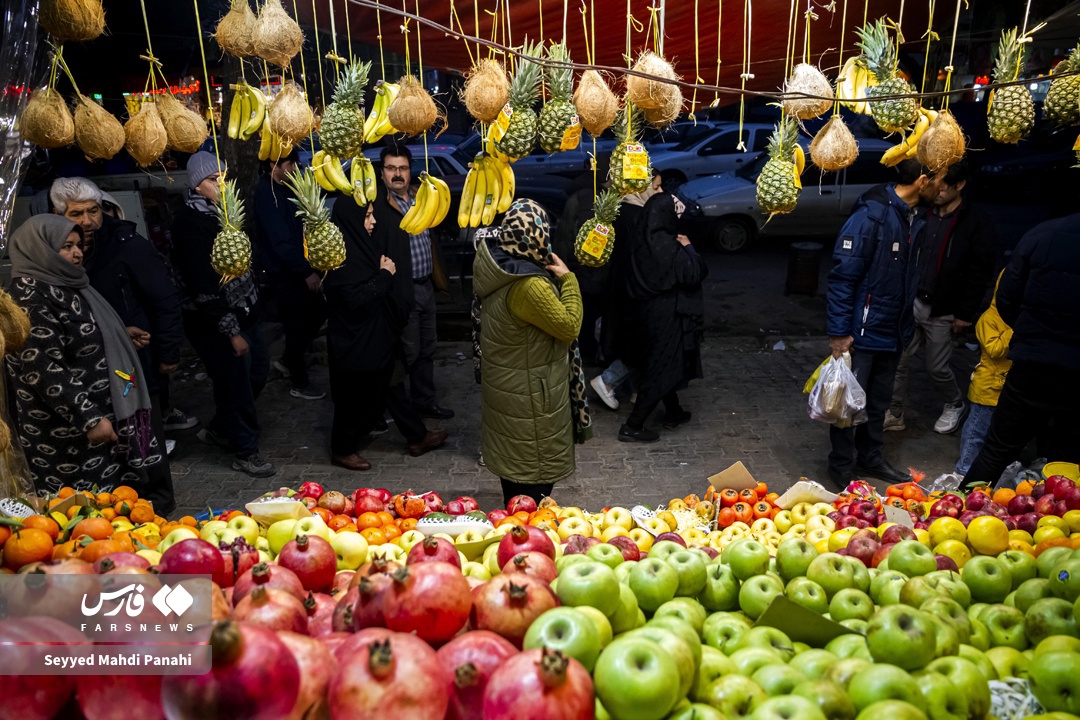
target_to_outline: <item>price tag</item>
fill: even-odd
[[[639,144],[632,144],[627,146],[626,152],[623,163],[623,179],[634,180],[648,180],[650,176],[649,167],[648,155],[643,146]]]
[[[598,260],[602,258],[605,249],[610,240],[610,228],[602,224],[597,224],[588,234],[582,244],[582,251]]]
[[[506,104],[500,112],[491,128],[490,133],[492,140],[497,142],[503,138],[510,123],[511,118],[513,114],[513,110],[509,104]]]
[[[578,116],[574,115],[571,119],[570,124],[564,131],[560,147],[561,151],[573,150],[579,146],[582,130]]]

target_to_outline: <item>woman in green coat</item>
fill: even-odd
[[[475,313],[482,392],[482,449],[486,467],[501,478],[505,500],[522,493],[538,500],[551,493],[554,483],[572,474],[575,468],[574,443],[584,441],[591,432],[577,341],[582,319],[582,301],[577,279],[550,249],[547,213],[532,200],[517,200],[506,213],[501,227],[478,231],[473,283],[480,311]]]

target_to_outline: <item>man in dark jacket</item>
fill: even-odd
[[[986,215],[975,210],[962,195],[969,176],[968,163],[962,161],[951,166],[941,181],[940,190],[927,215],[926,229],[919,238],[917,255],[918,284],[914,306],[915,331],[913,340],[903,352],[896,374],[891,407],[885,418],[885,431],[904,430],[903,406],[908,384],[908,371],[913,357],[921,346],[925,349],[927,372],[946,405],[934,427],[935,432],[948,435],[957,429],[964,414],[964,398],[950,365],[954,335],[975,322],[983,309],[982,304],[992,278],[996,251],[996,238],[993,224]]]
[[[1080,213],[1038,225],[1021,239],[1001,278],[996,295],[996,304],[1001,318],[1014,329],[1008,356],[1013,362],[992,419],[985,444],[963,480],[966,488],[982,483],[993,485],[1033,438],[1039,438],[1039,453],[1055,461],[1080,462],[1080,322]]]
[[[851,350],[851,368],[867,396],[867,422],[850,428],[830,427],[829,478],[844,486],[858,474],[894,483],[911,480],[909,475],[892,467],[884,458],[883,423],[901,353],[913,337],[913,302],[918,278],[913,249],[926,220],[916,206],[937,196],[938,184],[926,168],[913,159],[898,164],[898,182],[875,187],[859,198],[835,245],[827,295],[827,327],[832,355],[838,358]]]
[[[171,279],[163,259],[149,241],[138,234],[134,223],[117,219],[103,212],[101,191],[92,181],[78,177],[56,179],[49,193],[55,212],[73,220],[83,229],[84,244],[83,261],[92,287],[104,297],[122,319],[142,361],[137,377],[146,387],[152,399],[152,428],[164,449],[164,441],[159,374],[167,376],[176,371],[179,364],[183,330],[178,291]],[[154,464],[148,474],[149,486],[141,493],[153,502],[159,515],[171,512],[175,505],[170,468],[166,457]]]

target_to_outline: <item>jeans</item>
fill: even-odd
[[[895,376],[890,409],[893,416],[901,416],[908,385],[908,375],[911,362],[919,348],[925,346],[926,368],[933,384],[945,403],[956,406],[963,402],[963,397],[950,364],[953,352],[952,315],[930,317],[931,306],[918,299],[914,303],[915,333],[913,340],[901,355]]]
[[[413,404],[420,407],[429,407],[436,404],[436,392],[434,382],[434,355],[437,341],[436,326],[436,301],[432,282],[430,278],[422,282],[414,284],[415,296],[415,303],[402,337],[402,343],[409,380],[409,397]]]
[[[884,418],[887,411],[901,352],[876,352],[851,349],[851,369],[867,396],[867,422],[852,427],[842,428],[830,426],[830,439],[832,447],[828,460],[830,470],[842,476],[851,472],[855,463],[857,452],[859,464],[864,467],[875,467],[884,462]]]
[[[614,391],[624,382],[631,378],[633,374],[633,370],[620,359],[615,359],[601,374],[602,379],[605,384]]]
[[[330,380],[334,411],[331,434],[331,453],[335,456],[346,456],[358,451],[366,437],[374,428],[378,420],[382,418],[384,408],[388,411],[409,444],[422,441],[427,432],[426,426],[408,401],[402,384],[389,386],[394,367],[393,363],[384,368],[373,371],[357,371],[330,363]]]
[[[293,388],[306,388],[310,382],[304,355],[311,344],[317,336],[327,317],[326,302],[321,293],[311,291],[304,280],[294,276],[286,276],[278,279],[274,284],[279,320],[284,325],[285,345],[282,362],[288,369]]]
[[[961,439],[960,457],[956,466],[956,473],[960,475],[967,475],[974,461],[983,446],[987,435],[994,410],[994,406],[988,406],[971,402],[969,414],[962,430]]]

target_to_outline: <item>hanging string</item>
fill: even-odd
[[[866,25],[868,20],[868,16],[869,0],[864,0],[864,10],[862,24],[864,26]]]
[[[842,12],[842,24],[839,47],[839,60],[838,58],[839,67],[842,71],[844,67],[844,50],[846,39],[846,22],[848,6],[848,0],[844,0]],[[833,116],[839,116],[841,106],[838,98],[833,105]]]
[[[409,40],[409,29],[408,29],[410,18],[404,17],[400,29],[404,36],[405,50],[405,75],[411,75],[411,58]],[[407,14],[406,4],[406,0],[402,0],[403,10]]]
[[[211,129],[210,135],[214,142],[214,152],[218,173],[224,175],[221,159],[213,107],[213,98],[204,45],[202,35],[202,28],[198,5],[198,0],[193,0],[201,60],[204,73],[204,84],[206,89]],[[226,224],[228,224],[229,212],[225,200],[224,194],[220,194],[219,198]]]
[[[301,65],[301,73],[304,90],[305,99],[310,105],[310,94],[308,88],[304,55],[302,48],[299,54]],[[313,136],[314,130],[314,123],[309,124],[309,140],[312,150],[314,150],[314,140]],[[298,17],[297,0],[293,0],[294,18]],[[284,77],[283,75],[282,86],[284,90]],[[287,68],[291,73],[291,66]],[[295,82],[295,75],[293,72],[293,79]]]
[[[144,28],[146,33],[147,45],[146,55],[140,57],[149,61],[150,67],[148,80],[146,86],[146,90],[157,90],[155,71],[155,66],[160,64],[154,55],[152,49],[151,35],[149,28],[148,17],[145,4],[145,0],[140,0],[141,10],[144,22]]]
[[[545,35],[544,36],[543,0],[537,0],[538,4],[539,26],[539,35],[541,45],[544,41]],[[546,90],[546,72],[540,72],[540,97],[542,100],[545,96]]]
[[[649,31],[647,31],[647,37],[651,35],[654,53],[662,56],[662,48],[660,24],[657,16],[659,12],[660,8],[654,4],[654,5],[648,8],[650,18],[649,21]]]
[[[748,79],[753,79],[754,75],[749,72],[751,60],[750,45],[752,34],[752,0],[744,0],[743,45],[743,64],[741,76],[741,87],[739,121],[739,142],[736,148],[745,153],[747,149],[743,136],[745,117],[746,83]]]
[[[326,107],[325,94],[325,86],[323,72],[323,66],[319,35],[316,6],[316,0],[312,0],[313,22],[316,50],[316,58],[318,62],[319,76],[319,82],[320,98],[324,109]]]
[[[568,11],[568,0],[564,0],[563,5],[563,13],[562,36],[562,42],[565,44],[567,40],[567,33]]]
[[[793,60],[797,38],[797,21],[796,0],[791,0],[789,10],[788,36],[787,41],[784,59],[784,74],[785,78],[789,76],[793,64]]]
[[[340,69],[340,64],[347,61],[339,55],[338,50],[334,4],[334,0],[328,0],[333,48],[332,49],[332,55],[328,56],[334,63],[335,79],[339,75]]]
[[[377,31],[377,38],[379,46],[379,52],[381,76],[385,81],[386,77],[385,59],[384,55],[383,36],[381,24],[381,10],[377,7],[376,9]],[[374,0],[377,6],[380,0]]]
[[[511,48],[513,45],[513,40],[511,28],[511,18],[509,0],[503,0],[502,4],[505,14],[505,22],[503,30],[504,36],[504,45]],[[543,43],[543,37],[539,38],[539,42]]]
[[[455,20],[463,40],[465,48],[470,60],[470,66],[475,65],[476,61],[473,56],[471,47],[465,38],[467,35],[456,9],[456,5],[454,0],[451,0],[451,13],[450,28],[453,29]]]
[[[346,12],[345,16],[346,20],[346,30],[348,42],[349,61],[352,62],[354,58],[353,52],[353,43],[351,33],[351,23],[348,5],[348,0],[346,0],[345,8]]]
[[[634,21],[631,11],[631,0],[627,0],[627,4],[626,13],[627,19],[625,41],[625,51],[624,56],[627,63],[627,67],[631,67],[631,25]]]
[[[962,0],[957,0],[954,22],[953,33],[950,49],[949,62],[945,69],[946,74],[944,90],[947,92],[951,89],[951,78],[954,71],[954,59],[955,47],[958,34],[958,24]],[[950,95],[945,95],[943,102],[943,109],[947,110],[949,106]]]
[[[418,62],[418,69],[421,86],[423,88],[423,74],[424,70],[423,63],[421,32],[421,26],[418,22],[416,26]],[[428,132],[424,131],[423,136],[425,172],[429,173],[430,167],[429,167],[428,138]],[[415,0],[416,14],[420,16],[419,0]]]
[[[694,0],[694,37],[695,59],[695,84],[703,83],[703,79],[700,75],[699,20],[699,0]],[[695,87],[691,100],[690,117],[696,120],[695,114],[697,99],[697,88]]]
[[[898,34],[902,26],[902,22],[904,15],[905,4],[905,0],[900,0],[900,4],[898,17],[897,22],[897,28]]]
[[[929,16],[927,32],[922,36],[926,38],[926,44],[920,92],[925,92],[926,88],[930,49],[932,41],[940,39],[939,35],[933,31],[933,22],[936,10],[936,0],[930,0],[929,5]],[[952,67],[952,58],[950,54],[949,67]],[[954,40],[955,42],[956,30],[954,25]]]
[[[812,5],[812,0],[807,0],[807,9],[805,13],[805,34],[804,57],[803,63],[810,64],[810,39],[811,21],[819,19],[817,15],[814,11]]]
[[[716,71],[716,79],[715,84],[719,87],[721,75],[721,56],[722,22],[722,0],[718,0],[718,8],[717,41],[716,58],[717,56]],[[719,92],[716,92],[714,97],[713,106],[719,105]]]
[[[585,4],[584,0],[582,0],[582,7],[579,9],[582,17],[584,39],[586,55],[586,64],[593,65],[592,43],[590,42],[589,23],[590,19],[589,15],[589,11]],[[592,170],[593,190],[593,196],[596,197],[597,193],[597,173],[596,150],[596,138],[590,134],[592,138],[593,150],[590,156],[590,169]]]
[[[1027,36],[1027,29],[1031,4],[1031,0],[1027,0],[1025,10],[1023,23],[1022,30],[1020,35],[1021,39]]]

